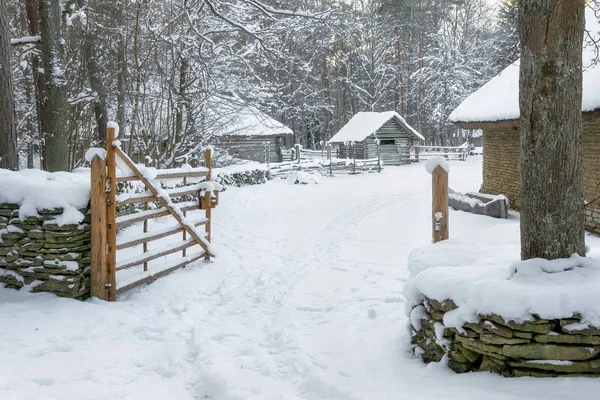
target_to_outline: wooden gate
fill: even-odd
[[[205,152],[206,168],[153,170],[141,165],[137,165],[121,150],[119,142],[115,140],[115,128],[108,128],[106,158],[96,155],[91,162],[91,207],[92,213],[91,292],[93,296],[109,301],[116,301],[117,295],[140,285],[148,283],[200,259],[208,260],[215,254],[210,244],[212,209],[217,205],[219,185],[211,181],[212,170],[210,149]],[[135,182],[144,188],[142,192],[117,194],[117,186],[131,185]],[[173,222],[169,227],[152,230],[150,224],[159,218],[169,219]],[[138,204],[138,212],[117,216],[117,210],[121,207],[133,207]],[[181,240],[165,245],[155,241],[171,240],[166,238],[178,234],[182,235]],[[131,276],[117,279],[117,272],[138,268]],[[188,211],[203,210],[204,214],[201,218],[188,218]],[[175,188],[165,189],[160,185],[167,180],[171,183],[181,181]],[[123,256],[118,251],[135,252],[140,247],[139,254]],[[167,261],[165,257],[181,251],[181,256]],[[149,268],[149,262],[163,258],[158,266]],[[149,242],[154,242],[155,249],[149,250]],[[190,255],[187,250],[199,249]],[[140,203],[144,205],[143,211],[139,210]],[[204,231],[197,230],[201,226],[205,227]],[[117,164],[121,172],[117,176]],[[172,198],[177,198],[180,202],[174,202]],[[137,228],[140,232],[131,232]]]

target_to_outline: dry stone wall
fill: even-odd
[[[90,248],[91,236],[89,224],[89,214],[87,209],[80,210],[85,216],[83,221],[78,224],[58,225],[53,221],[63,213],[62,209],[54,209],[38,210],[38,216],[19,219],[19,204],[0,203],[0,283],[4,283],[6,287],[17,289],[26,289],[36,292],[50,292],[63,297],[83,299],[89,296],[90,288]]]
[[[600,375],[600,329],[581,323],[579,315],[573,315],[569,318],[548,320],[536,318],[532,321],[522,322],[508,321],[497,315],[480,315],[479,323],[465,323],[461,329],[445,327],[443,323],[444,314],[457,308],[452,299],[441,302],[427,298],[419,307],[424,307],[426,313],[419,313],[422,318],[410,326],[415,353],[426,363],[440,361],[447,354],[449,368],[459,373],[474,371],[486,371],[498,373],[507,376],[521,376],[550,377],[567,375],[596,376]]]

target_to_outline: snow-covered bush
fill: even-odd
[[[238,165],[233,165],[226,167],[213,169],[213,180],[214,180],[224,186],[225,188],[230,186],[237,187],[260,184],[266,183],[269,178],[269,172],[265,165],[259,163],[252,162]]]
[[[317,184],[321,181],[314,175],[306,172],[300,171],[295,171],[290,173],[287,178],[287,182],[291,184]]]

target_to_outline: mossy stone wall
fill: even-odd
[[[419,323],[411,325],[412,343],[416,354],[425,362],[439,362],[444,355],[448,355],[448,367],[457,372],[486,371],[498,373],[507,376],[521,376],[550,377],[567,375],[588,376],[600,376],[600,328],[592,327],[581,323],[579,315],[575,314],[568,318],[547,320],[539,318],[530,321],[518,323],[514,321],[506,320],[497,315],[480,315],[479,323],[466,323],[459,329],[445,327],[443,323],[444,314],[457,307],[451,299],[441,302],[427,298],[419,307],[424,307],[426,313],[415,313],[424,317]]]
[[[59,296],[80,299],[88,298],[90,291],[90,246],[91,238],[88,209],[79,210],[86,216],[81,223],[60,226],[51,221],[62,214],[63,209],[38,210],[39,217],[27,217],[24,221],[19,218],[19,204],[0,203],[0,283],[4,283],[6,287],[17,289],[26,289],[35,292],[50,292]]]

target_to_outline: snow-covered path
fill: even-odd
[[[457,375],[437,365],[426,367],[409,355],[402,291],[403,280],[407,277],[406,258],[411,249],[430,241],[430,179],[422,165],[387,168],[383,173],[325,179],[318,185],[289,185],[283,181],[230,190],[223,194],[216,215],[214,240],[221,256],[212,263],[185,269],[120,298],[120,303],[109,304],[98,301],[79,302],[0,289],[0,399],[409,399],[454,399],[581,398],[600,389],[598,380],[580,378],[545,380],[526,378],[506,379],[486,374]],[[500,221],[453,211],[450,217],[450,236],[471,235],[476,241],[478,228],[500,225],[518,232],[517,220]],[[451,163],[451,186],[456,190],[478,190],[480,182],[480,159],[472,158],[468,161]],[[596,238],[590,244],[599,249]]]

